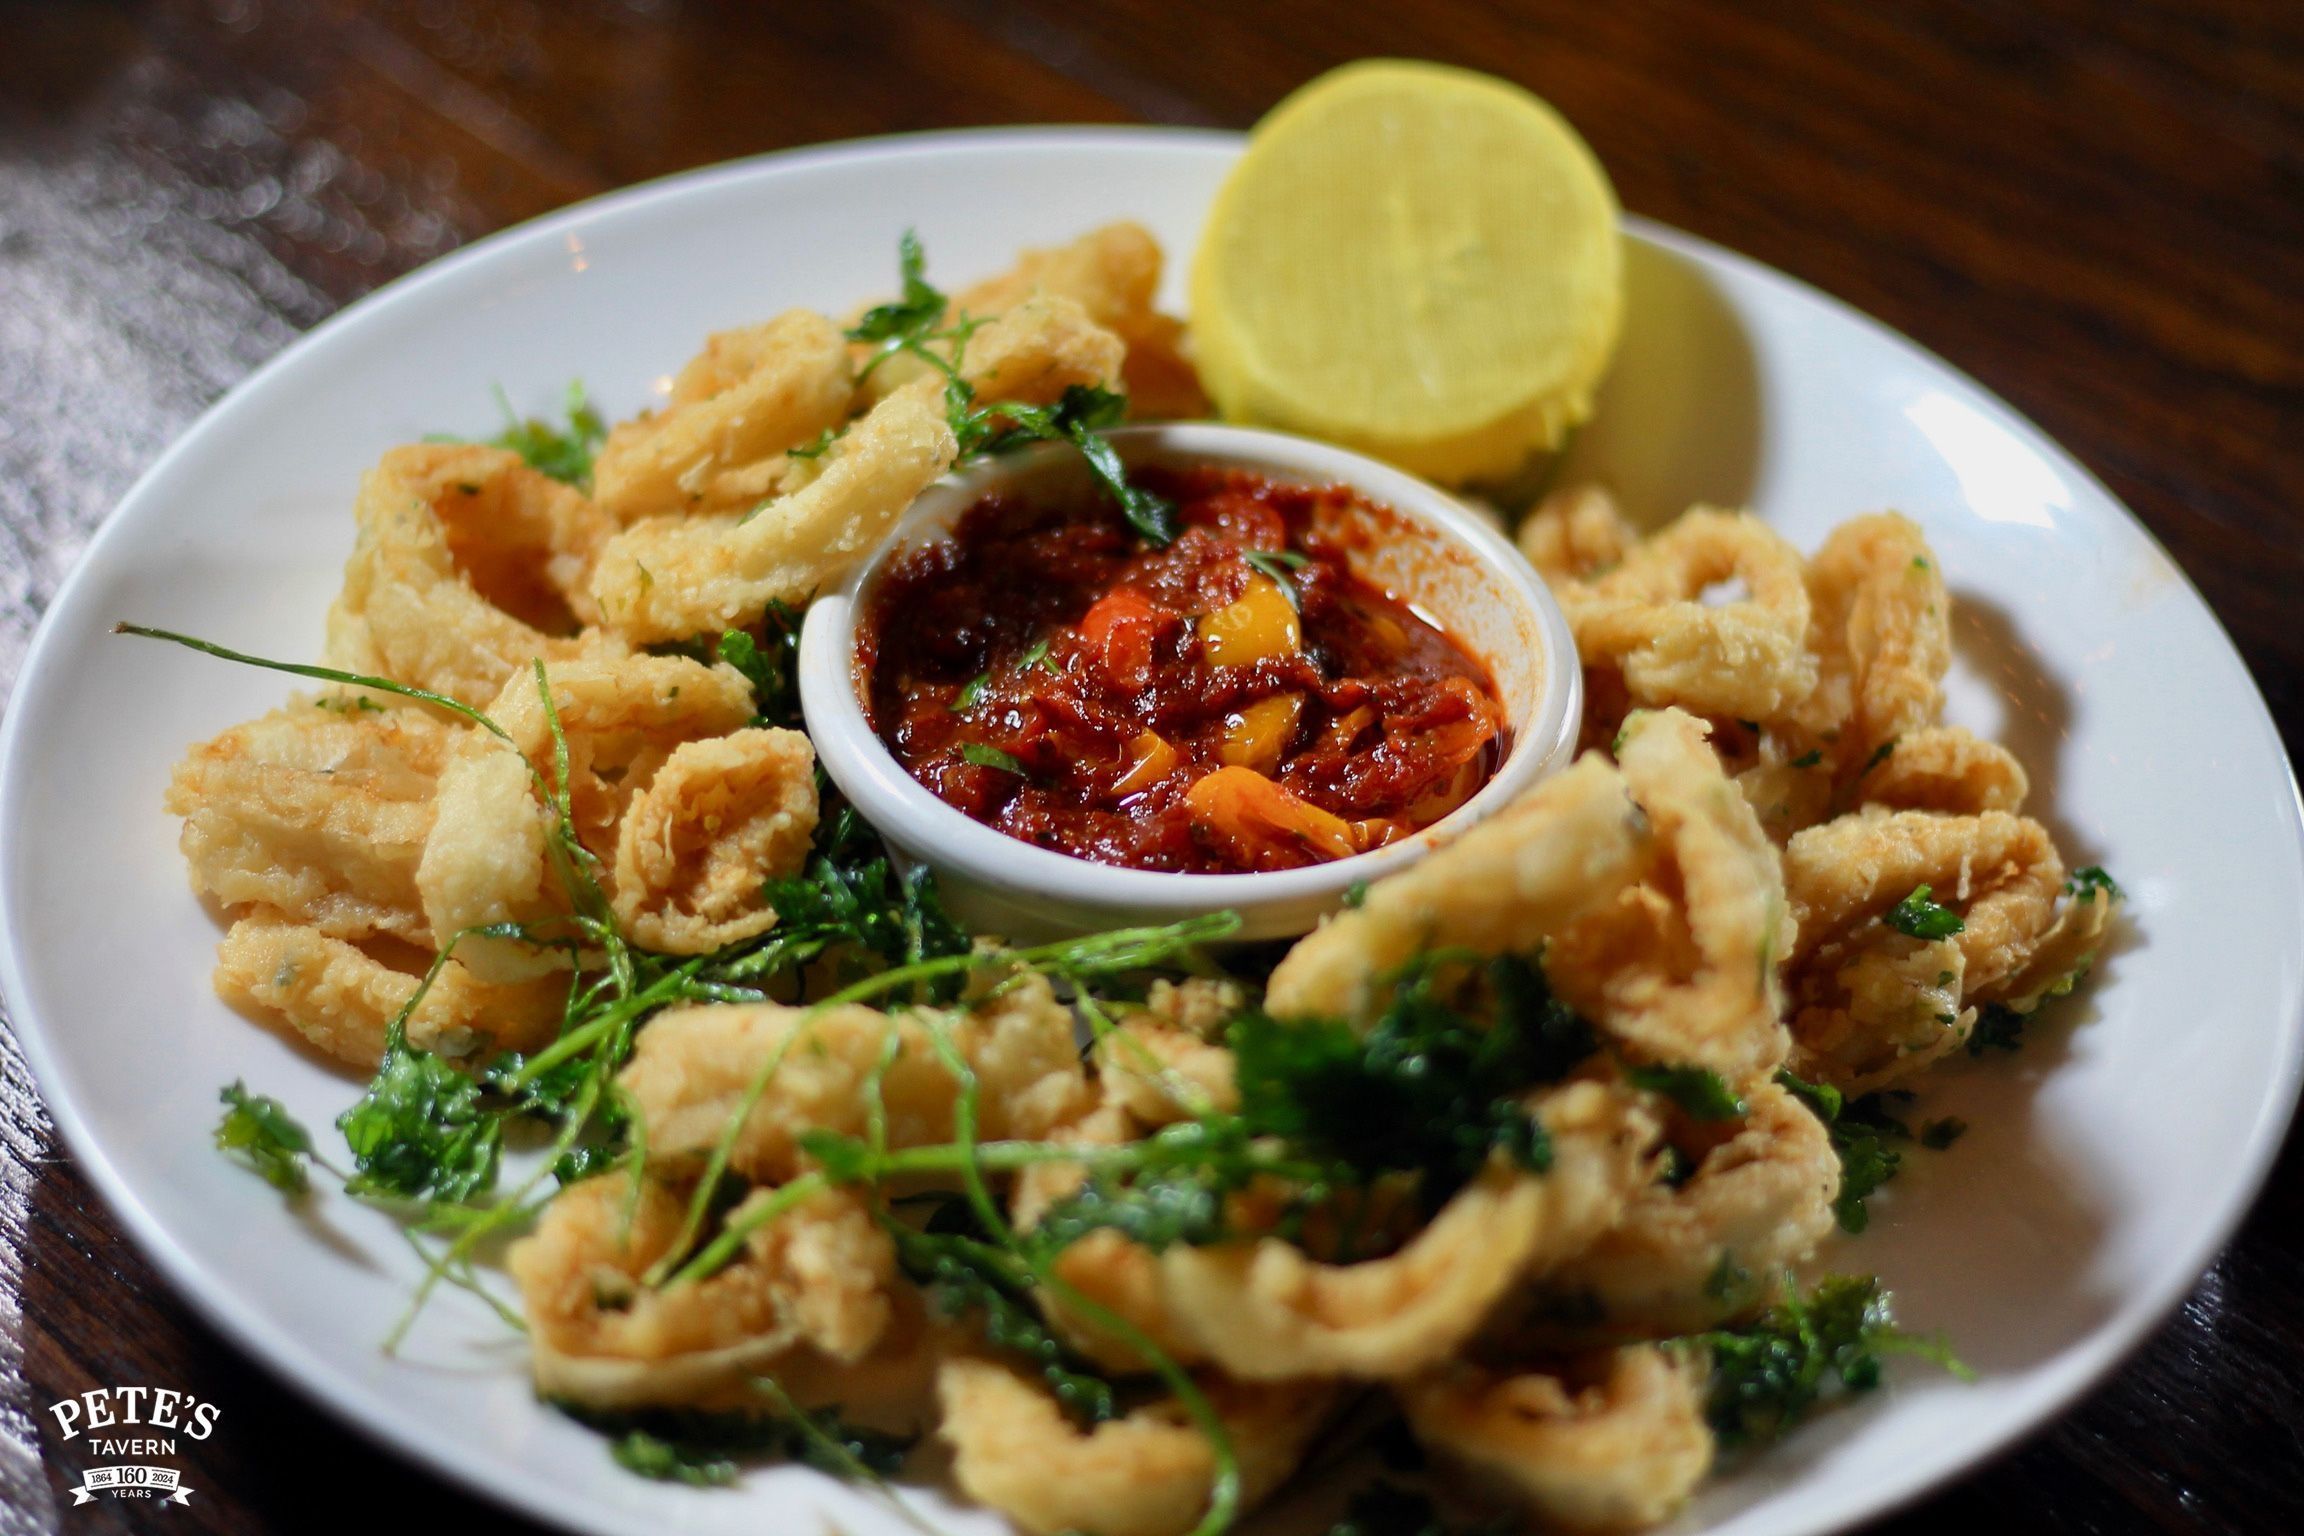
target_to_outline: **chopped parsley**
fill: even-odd
[[[799,1461],[837,1475],[850,1476],[859,1464],[869,1475],[885,1477],[898,1471],[912,1440],[844,1424],[833,1409],[795,1416],[778,1413],[684,1409],[651,1409],[623,1412],[601,1410],[564,1400],[551,1403],[563,1414],[610,1438],[610,1455],[620,1467],[646,1478],[703,1487],[723,1487],[734,1483],[747,1461]]]
[[[1717,1074],[1705,1069],[1684,1065],[1627,1066],[1625,1076],[1631,1086],[1666,1097],[1693,1119],[1710,1123],[1743,1118],[1748,1109],[1744,1100]]]
[[[502,1115],[483,1101],[482,1086],[442,1057],[407,1043],[403,1019],[395,1019],[388,1033],[383,1063],[363,1098],[337,1120],[352,1153],[356,1172],[346,1186],[354,1193],[462,1204],[494,1187],[501,1147]]]
[[[582,383],[571,382],[565,396],[566,426],[557,426],[540,418],[521,418],[500,386],[495,393],[507,424],[503,430],[487,444],[517,453],[528,465],[551,478],[581,488],[589,488],[597,448],[607,439],[606,424],[589,402]],[[457,441],[436,436],[433,440]]]
[[[1842,1187],[1835,1201],[1835,1216],[1843,1230],[1855,1235],[1865,1230],[1869,1222],[1868,1197],[1898,1174],[1902,1156],[1897,1144],[1911,1140],[1909,1128],[1888,1111],[1885,1096],[1876,1092],[1848,1102],[1828,1129],[1842,1162]]]
[[[1249,566],[1275,583],[1292,608],[1302,613],[1302,595],[1293,573],[1310,565],[1308,557],[1293,551],[1248,550],[1243,552],[1243,559]]]
[[[1957,935],[1965,929],[1964,921],[1956,912],[1931,900],[1932,888],[1922,883],[1883,915],[1883,922],[1909,937],[1926,941],[1938,941]]]
[[[959,752],[964,761],[975,766],[1026,777],[1027,770],[1019,758],[1001,749],[977,742],[967,742],[960,745]]]
[[[1098,386],[1071,384],[1054,404],[1034,405],[1012,400],[980,402],[961,371],[967,342],[982,322],[963,315],[947,324],[948,297],[926,280],[924,250],[915,232],[907,230],[899,241],[900,297],[869,309],[846,335],[876,348],[860,370],[866,374],[890,356],[906,352],[942,375],[947,419],[955,435],[960,461],[1039,441],[1069,441],[1082,456],[1095,480],[1114,498],[1128,522],[1151,545],[1164,548],[1178,533],[1175,506],[1155,493],[1131,484],[1119,455],[1102,433],[1124,420],[1127,396]]]
[[[1970,1056],[1981,1057],[1989,1048],[2012,1052],[2021,1048],[2027,1016],[2003,1004],[1991,1003],[1983,1006],[1967,1042],[1967,1048]]]
[[[779,919],[758,947],[732,962],[722,973],[737,982],[793,971],[836,947],[896,967],[968,953],[970,937],[945,911],[932,876],[920,865],[899,874],[885,845],[853,807],[844,804],[820,821],[809,859],[799,874],[767,882],[763,894]],[[948,992],[955,984],[947,981],[935,989]]]
[[[213,1134],[216,1146],[286,1195],[301,1195],[308,1187],[307,1162],[313,1151],[309,1133],[276,1099],[249,1094],[238,1080],[221,1091],[220,1099],[228,1108]]]
[[[795,446],[786,450],[788,456],[795,459],[812,460],[820,458],[828,452],[836,439],[840,436],[842,428],[828,426],[816,438],[805,444]]]
[[[1022,1356],[1034,1368],[1066,1411],[1083,1424],[1103,1423],[1118,1417],[1119,1408],[1113,1384],[1060,1340],[1041,1318],[1031,1294],[1034,1277],[1030,1265],[1009,1249],[966,1231],[934,1230],[938,1223],[930,1222],[931,1230],[918,1232],[891,1225],[900,1269],[926,1292],[931,1308],[944,1319],[972,1318],[993,1347]]]
[[[1805,1081],[1787,1070],[1778,1072],[1776,1082],[1798,1097],[1825,1124],[1842,1166],[1841,1188],[1835,1202],[1835,1216],[1843,1231],[1861,1233],[1869,1224],[1868,1197],[1897,1174],[1902,1159],[1898,1144],[1913,1139],[1909,1128],[1888,1111],[1887,1100],[1892,1096],[1902,1100],[1909,1095],[1873,1093],[1850,1101],[1830,1085]]]
[[[1595,1049],[1590,1026],[1553,995],[1535,961],[1509,956],[1487,961],[1475,973],[1495,1016],[1485,1024],[1461,1010],[1445,981],[1462,973],[1468,957],[1441,951],[1427,953],[1397,976],[1387,1008],[1365,1034],[1336,1020],[1274,1020],[1253,1011],[1235,1020],[1231,1032],[1242,1119],[1251,1134],[1278,1136],[1315,1157],[1333,1159],[1365,1180],[1390,1171],[1420,1171],[1420,1198],[1429,1211],[1475,1176],[1495,1151],[1536,1172],[1550,1167],[1551,1147],[1543,1125],[1520,1101],[1527,1088],[1558,1080]]]
[[[1707,1403],[1707,1415],[1723,1443],[1732,1446],[1763,1443],[1777,1438],[1805,1418],[1830,1391],[1868,1391],[1880,1381],[1883,1356],[1900,1353],[1920,1356],[1964,1378],[1970,1374],[1941,1342],[1903,1331],[1896,1323],[1888,1295],[1872,1277],[1834,1276],[1822,1280],[1805,1300],[1788,1290],[1783,1300],[1749,1323],[1696,1335],[1692,1341],[1709,1350],[1713,1372]]]
[[[797,681],[797,653],[806,604],[799,609],[773,599],[766,607],[761,623],[762,639],[747,631],[731,629],[722,634],[710,659],[732,666],[752,684],[755,702],[755,725],[802,729],[804,725]]]

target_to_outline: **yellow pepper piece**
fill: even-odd
[[[1298,694],[1281,694],[1226,715],[1224,734],[1219,754],[1224,764],[1247,767],[1268,775],[1277,765],[1295,732],[1302,712],[1303,700]]]
[[[1243,596],[1207,617],[1202,628],[1202,640],[1208,660],[1218,666],[1247,666],[1271,657],[1295,654],[1301,649],[1301,622],[1292,603],[1272,578],[1261,573],[1252,575]]]
[[[1114,796],[1125,798],[1149,788],[1167,776],[1180,759],[1176,748],[1155,732],[1146,729],[1130,741],[1131,768],[1112,786]]]

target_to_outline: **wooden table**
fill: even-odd
[[[1299,80],[1353,56],[1400,52],[1464,63],[1520,79],[1562,108],[1606,160],[1626,205],[1785,268],[1895,325],[2006,396],[2105,478],[2175,554],[2232,630],[2295,750],[2304,743],[2304,416],[2304,8],[2263,0],[2127,4],[1777,5],[1766,21],[1697,0],[1493,8],[1452,0],[1396,5],[923,0],[778,8],[735,1],[169,0],[149,4],[0,0],[0,688],[13,676],[32,622],[89,531],[151,459],[227,386],[336,307],[465,241],[590,193],[707,162],[827,139],[966,124],[1131,120],[1243,127]],[[15,1044],[0,1030],[0,1529],[282,1531],[484,1513],[461,1495],[376,1452],[224,1346],[160,1285],[54,1142]],[[2146,1350],[2077,1411],[2015,1453],[1882,1527],[1918,1533],[2017,1525],[2037,1533],[2304,1530],[2304,1171],[2293,1143],[2245,1232]],[[35,1436],[57,1396],[127,1382],[173,1385],[229,1406],[233,1432],[190,1447],[188,1508],[105,1502],[70,1512]]]

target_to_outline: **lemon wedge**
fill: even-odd
[[[1213,203],[1191,273],[1192,320],[1199,371],[1221,415],[1337,441],[1448,485],[1507,479],[1586,417],[1615,345],[1622,302],[1618,206],[1605,172],[1584,142],[1557,112],[1520,87],[1475,72],[1416,62],[1371,59],[1335,70],[1298,89],[1263,119]]]

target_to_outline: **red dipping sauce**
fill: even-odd
[[[1147,543],[1100,492],[1056,505],[992,495],[966,511],[948,538],[899,559],[876,582],[859,625],[859,664],[870,672],[867,712],[878,737],[917,780],[954,808],[1017,839],[1102,863],[1170,872],[1237,873],[1303,867],[1383,846],[1448,815],[1493,775],[1510,737],[1488,668],[1402,601],[1354,575],[1334,535],[1397,531],[1401,520],[1341,487],[1306,489],[1236,470],[1145,468],[1131,479],[1177,504],[1179,535],[1164,549]]]

